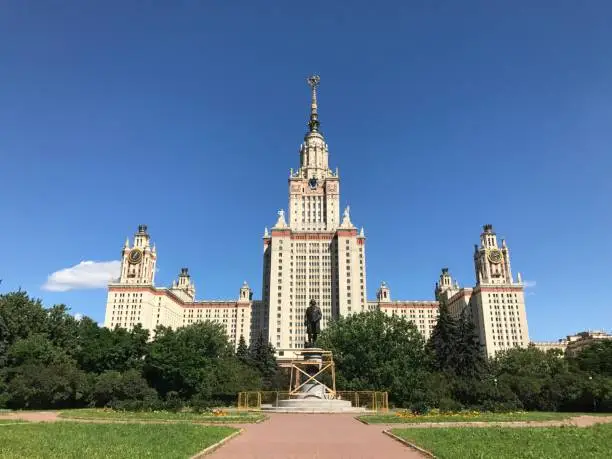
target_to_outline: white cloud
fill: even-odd
[[[536,287],[536,281],[524,280],[523,283],[524,287],[527,288],[532,288]]]
[[[70,290],[104,288],[110,282],[117,279],[120,274],[121,261],[107,261],[103,262],[83,261],[78,264],[69,268],[62,269],[49,275],[47,281],[41,288],[44,290],[62,292]]]
[[[83,314],[79,313],[75,313],[77,314],[74,314],[74,319],[77,321],[81,321],[83,318]]]

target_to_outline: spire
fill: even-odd
[[[129,238],[126,238],[125,245],[124,243],[124,248],[129,248]]]
[[[311,87],[312,94],[310,119],[308,123],[310,132],[319,132],[319,127],[320,123],[318,119],[317,92],[317,88],[320,83],[320,77],[317,75],[313,75],[307,78],[308,85]]]

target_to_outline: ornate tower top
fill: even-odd
[[[310,119],[308,124],[309,126],[309,132],[319,132],[320,123],[318,119],[317,91],[317,87],[319,86],[320,82],[320,77],[317,75],[313,75],[307,78],[307,82],[310,87],[312,92],[311,109]]]
[[[195,287],[194,283],[191,278],[188,268],[182,267],[178,277],[178,281],[173,281],[171,289],[172,289],[174,294],[177,295],[186,301],[194,301],[195,297]]]
[[[390,302],[391,300],[390,289],[386,282],[382,281],[380,286],[377,292],[377,298],[378,302]]]

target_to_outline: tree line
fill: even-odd
[[[151,340],[148,331],[138,326],[132,330],[103,328],[89,318],[76,319],[64,304],[45,308],[40,300],[30,298],[24,291],[0,295],[0,408],[35,409],[104,406],[131,410],[180,409],[187,404],[197,410],[213,406],[235,404],[237,392],[251,390],[288,390],[288,376],[276,363],[273,346],[261,334],[249,347],[242,337],[235,351],[222,326],[212,322],[201,322],[177,329],[158,327]],[[341,390],[369,390],[388,391],[391,405],[423,413],[432,408],[444,410],[476,409],[485,410],[612,411],[612,341],[594,344],[572,358],[555,351],[543,352],[533,347],[504,351],[491,360],[482,354],[471,319],[464,315],[455,321],[442,304],[438,321],[427,343],[413,323],[397,316],[388,316],[377,310],[335,320],[322,332],[317,345],[333,352],[337,371],[337,387]]]
[[[335,322],[323,332],[321,345],[332,350],[341,379],[340,386],[347,390],[375,389],[388,391],[390,403],[395,406],[409,408],[416,412],[425,412],[434,407],[447,412],[468,409],[487,411],[533,410],[586,412],[593,411],[612,411],[612,340],[594,344],[573,357],[564,355],[560,350],[542,351],[532,346],[525,348],[514,348],[499,353],[493,358],[487,358],[482,352],[473,322],[464,312],[458,319],[452,318],[446,305],[441,305],[437,324],[432,331],[430,339],[426,342],[414,324],[396,316],[387,316],[379,311],[342,318]]]
[[[157,327],[153,339],[149,341],[149,332],[138,325],[131,332],[121,328],[109,329],[100,326],[88,317],[77,320],[65,305],[56,305],[48,309],[44,308],[40,300],[32,299],[23,291],[0,295],[0,407],[33,409],[108,406],[123,409],[177,409],[187,404],[197,408],[233,404],[239,391],[269,388],[278,372],[273,349],[261,335],[249,348],[242,337],[236,353],[226,334],[223,327],[213,322],[198,323],[175,330],[165,327]]]

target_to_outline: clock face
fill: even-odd
[[[310,179],[308,183],[309,183],[309,187],[313,190],[316,189],[318,182],[318,180],[314,177]]]
[[[496,249],[491,249],[488,254],[489,261],[494,264],[498,264],[501,263],[502,259],[502,254],[500,250]]]
[[[142,259],[142,252],[138,249],[133,249],[129,254],[128,259],[129,263],[134,264],[139,264]]]

